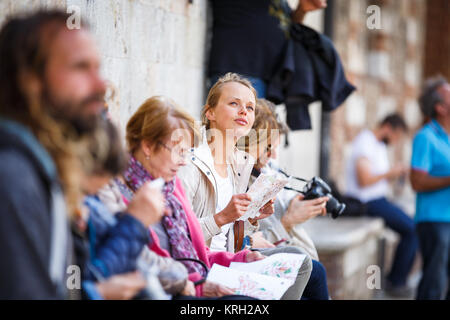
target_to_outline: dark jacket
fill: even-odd
[[[90,253],[89,264],[83,276],[86,280],[101,280],[98,278],[106,278],[112,275],[135,271],[137,268],[136,262],[144,247],[149,241],[149,230],[139,221],[132,216],[126,213],[118,213],[114,216],[96,196],[90,196],[85,198],[84,204],[89,208],[88,233]]]
[[[66,217],[66,212],[55,166],[50,156],[27,128],[17,123],[0,118],[0,250],[2,257],[0,264],[0,299],[63,299],[67,297],[67,292],[65,284],[65,276],[66,264],[70,246],[70,239]]]
[[[308,108],[309,104],[318,101],[322,102],[323,111],[331,111],[340,106],[355,89],[346,79],[342,64],[331,40],[327,37],[310,28],[300,24],[292,24],[290,31],[290,38],[285,49],[283,62],[277,70],[269,83],[267,91],[267,98],[276,103],[285,103],[287,110],[287,123],[292,130],[303,129],[311,129],[311,123]]]
[[[213,17],[211,48],[209,58],[208,76],[212,77],[224,74],[228,72],[235,72],[243,75],[269,81],[276,68],[283,56],[283,49],[287,40],[286,34],[281,25],[281,19],[289,20],[291,12],[286,0],[279,1],[269,0],[211,0],[212,13]]]

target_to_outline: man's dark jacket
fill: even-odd
[[[51,243],[55,240],[52,226],[59,225],[53,218],[55,190],[59,185],[55,166],[50,156],[27,128],[17,123],[0,118],[0,250],[2,257],[0,263],[0,299],[62,299],[66,298],[63,281],[55,281],[54,273],[51,272],[54,253]],[[60,259],[67,259],[67,247],[58,249]],[[62,197],[60,191],[56,196]],[[61,267],[59,274],[63,272]]]
[[[276,103],[285,103],[287,111],[287,122],[291,130],[311,129],[311,122],[308,107],[311,103],[318,101],[322,102],[323,111],[331,111],[340,106],[355,89],[353,85],[347,81],[340,58],[331,40],[327,37],[308,27],[301,24],[292,24],[290,31],[290,37],[286,44],[283,60],[272,77],[267,90],[267,98]]]

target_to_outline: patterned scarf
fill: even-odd
[[[190,238],[186,215],[181,204],[173,193],[175,185],[175,178],[171,181],[165,183],[162,191],[166,200],[166,206],[171,211],[171,215],[162,217],[162,225],[168,235],[170,246],[171,255],[174,259],[183,258],[187,258],[198,259],[198,255],[194,249]],[[153,178],[138,160],[131,156],[126,170],[123,175],[128,187],[120,183],[119,186],[123,195],[130,201],[133,193],[137,191],[145,182],[153,180]],[[203,277],[206,275],[205,271],[199,263],[188,261],[181,261],[186,267],[190,273],[197,272]],[[125,188],[129,191],[124,190]]]

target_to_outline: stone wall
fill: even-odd
[[[0,0],[0,25],[8,15],[41,7],[47,8],[56,7],[63,9],[74,5],[80,7],[82,16],[87,19],[98,42],[102,58],[102,73],[109,84],[114,95],[108,99],[109,107],[113,118],[124,127],[129,117],[146,98],[155,95],[165,95],[170,97],[193,115],[197,117],[204,98],[204,80],[207,0],[197,0],[190,4],[188,0],[103,0],[99,1],[79,0]]]
[[[425,76],[433,76],[436,74],[441,74],[450,80],[450,1],[446,0],[427,0],[427,13],[426,17],[427,21],[426,31],[425,62]]]

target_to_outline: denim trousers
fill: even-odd
[[[450,264],[449,260],[450,252],[450,223],[426,222],[419,222],[416,226],[423,263],[423,271],[417,294],[417,299],[424,300],[434,300],[445,299],[450,300],[449,276],[450,272]]]
[[[382,218],[385,222],[386,226],[398,233],[400,237],[400,241],[396,249],[392,266],[387,278],[393,286],[401,286],[405,285],[410,271],[411,271],[418,248],[418,240],[415,231],[415,227],[413,219],[396,206],[383,197],[367,202],[367,212],[369,216]]]
[[[306,286],[302,296],[302,300],[329,300],[329,294],[327,282],[326,270],[324,266],[318,261],[312,259],[312,270],[310,278]]]

